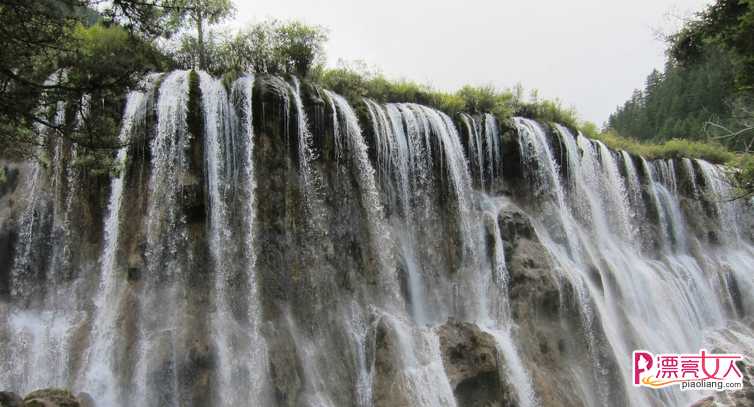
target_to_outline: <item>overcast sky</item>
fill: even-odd
[[[329,28],[328,65],[335,66],[340,58],[347,61],[360,60],[377,67],[391,79],[405,78],[429,84],[438,89],[454,90],[465,84],[511,87],[519,82],[527,89],[538,88],[542,97],[561,99],[565,104],[576,108],[581,118],[602,124],[617,105],[625,101],[653,68],[661,69],[664,62],[664,44],[656,36],[657,29],[670,33],[679,23],[677,18],[702,9],[710,0],[521,0],[517,1],[499,0],[277,0],[259,1],[235,0],[238,11],[233,25],[262,21],[266,18],[298,19]]]

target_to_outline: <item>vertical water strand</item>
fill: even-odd
[[[466,128],[467,133],[468,155],[469,162],[472,166],[472,173],[476,173],[479,178],[479,184],[481,188],[485,188],[485,161],[482,147],[481,130],[478,122],[474,117],[463,112],[460,116]]]
[[[229,222],[229,211],[227,199],[230,189],[236,186],[233,177],[234,165],[231,147],[230,111],[229,102],[224,86],[221,81],[204,72],[199,72],[199,81],[202,97],[202,108],[204,120],[205,164],[206,168],[209,206],[209,243],[214,274],[214,290],[212,295],[215,306],[215,311],[211,321],[217,356],[217,391],[221,405],[235,405],[249,396],[237,390],[244,387],[234,385],[234,377],[242,377],[250,373],[242,371],[246,366],[246,361],[236,355],[237,349],[235,338],[242,335],[231,311],[232,294],[228,282],[233,278],[236,264],[234,253],[232,249],[234,245],[233,230]]]
[[[630,217],[634,243],[641,244],[640,233],[640,226],[643,222],[644,218],[644,203],[642,199],[642,194],[641,183],[637,169],[632,158],[624,149],[620,151],[621,156],[625,173],[626,187],[626,191],[628,199]]]
[[[457,216],[461,224],[462,251],[461,256],[462,261],[458,275],[467,292],[459,293],[458,303],[465,303],[461,315],[469,315],[478,320],[489,320],[490,313],[498,308],[496,299],[488,295],[491,287],[496,286],[495,275],[483,266],[478,248],[481,247],[484,224],[480,218],[472,215],[479,205],[477,195],[473,193],[471,178],[468,168],[468,162],[465,157],[458,132],[450,117],[436,110],[426,108],[435,120],[442,123],[441,139],[447,165],[447,172],[454,187],[457,204]],[[494,153],[490,143],[488,143],[490,166],[493,166]],[[493,179],[494,170],[489,171],[489,180]],[[473,293],[473,299],[469,299],[469,293]],[[486,140],[490,141],[491,134],[488,134]]]
[[[607,190],[608,212],[613,225],[617,226],[621,237],[629,242],[633,242],[635,237],[635,232],[631,221],[630,208],[630,204],[625,179],[621,176],[615,155],[605,144],[600,141],[596,141],[599,149],[602,168],[607,177],[605,184]]]
[[[100,403],[113,406],[119,404],[118,372],[114,362],[114,350],[118,343],[117,332],[116,333],[124,280],[116,269],[116,256],[118,245],[121,205],[123,196],[125,169],[128,147],[122,147],[117,151],[116,163],[121,167],[119,174],[112,179],[107,213],[104,225],[104,244],[100,262],[100,274],[98,287],[94,302],[95,307],[90,336],[90,344],[84,357],[85,372],[78,387],[87,391]],[[121,145],[127,144],[138,127],[142,125],[146,114],[147,99],[145,92],[133,91],[128,95],[118,140]]]
[[[177,406],[178,388],[176,343],[183,324],[183,312],[184,288],[181,284],[185,247],[189,237],[186,228],[186,218],[182,214],[178,199],[181,194],[181,182],[189,182],[184,173],[188,164],[186,152],[189,145],[187,122],[189,91],[189,73],[185,71],[174,71],[167,76],[160,87],[157,103],[157,133],[150,143],[152,162],[146,223],[146,274],[143,290],[140,297],[138,345],[135,370],[133,378],[135,387],[132,397],[126,404],[149,406]],[[164,312],[152,312],[157,309]]]
[[[471,213],[473,205],[473,199],[471,179],[468,169],[468,165],[460,141],[460,137],[451,118],[445,114],[433,109],[423,107],[425,113],[430,119],[434,129],[440,137],[445,158],[440,162],[447,165],[447,171],[453,186],[458,204],[459,215],[462,225],[464,236],[464,240],[471,253],[475,253],[476,243],[473,239],[474,234],[473,230],[479,224],[473,224]],[[478,259],[472,254],[471,259]]]
[[[424,306],[425,302],[424,291],[416,245],[414,201],[414,189],[415,182],[419,181],[415,174],[414,164],[419,164],[412,157],[401,114],[395,105],[381,106],[370,100],[366,100],[377,145],[375,146],[378,169],[378,178],[382,191],[386,194],[385,210],[391,214],[388,221],[392,231],[391,235],[396,241],[403,266],[407,275],[408,301],[411,316],[420,324],[428,321]]]
[[[563,188],[558,178],[559,170],[558,166],[547,143],[545,133],[539,123],[529,119],[516,117],[514,123],[517,129],[519,149],[521,153],[521,160],[524,167],[533,177],[533,194],[546,204],[553,203],[555,207],[551,208],[552,212],[544,210],[543,214],[556,213],[556,219],[545,219],[549,223],[556,222],[560,230],[556,232],[558,241],[564,243],[569,251],[579,257],[580,247],[568,236],[575,236],[570,218]],[[547,194],[553,194],[551,201],[547,199]]]
[[[498,351],[500,355],[500,377],[506,377],[508,382],[512,384],[514,392],[520,407],[534,407],[539,406],[540,402],[534,390],[533,385],[523,361],[518,351],[512,332],[512,327],[510,325],[497,329],[484,328],[485,332],[489,333],[495,340]]]
[[[604,231],[607,227],[601,200],[604,194],[600,193],[602,188],[602,183],[597,174],[598,168],[594,150],[590,142],[585,137],[576,137],[564,126],[556,124],[555,129],[560,142],[564,149],[563,158],[566,166],[567,182],[564,192],[570,199],[572,214],[582,223],[597,231]]]
[[[609,202],[605,202],[606,194],[606,188],[602,171],[597,152],[592,142],[584,136],[579,135],[576,139],[576,143],[581,150],[581,159],[580,172],[576,177],[584,181],[583,191],[586,195],[591,209],[590,214],[591,214],[592,226],[597,233],[601,236],[612,238],[612,234],[609,233],[608,214],[606,209]]]
[[[419,174],[419,184],[414,186],[414,191],[421,191],[420,199],[424,200],[423,212],[417,217],[423,221],[434,219],[439,202],[434,201],[440,187],[444,193],[450,193],[449,199],[443,199],[450,208],[453,219],[449,221],[453,227],[452,232],[457,234],[455,239],[456,249],[460,261],[456,264],[446,264],[448,271],[455,274],[450,287],[444,286],[448,281],[424,280],[425,286],[433,285],[429,292],[437,303],[435,315],[429,317],[443,318],[443,307],[447,306],[447,288],[453,289],[451,307],[457,315],[476,316],[485,311],[486,293],[480,292],[474,278],[479,276],[478,257],[474,255],[476,251],[476,239],[481,224],[471,219],[472,199],[471,180],[459,136],[451,120],[447,115],[421,105],[411,104],[396,105],[406,126],[410,149],[414,162],[421,165],[414,169]],[[474,292],[474,296],[468,296],[469,292]]]
[[[700,193],[692,160],[688,158],[683,158],[681,162],[682,162],[682,169],[688,184],[685,189],[691,193],[691,197],[696,201],[700,198]]]
[[[495,326],[511,324],[511,314],[509,296],[509,282],[510,278],[505,255],[505,246],[503,241],[502,230],[498,221],[498,216],[503,206],[497,199],[484,195],[481,199],[481,203],[485,213],[484,217],[487,224],[487,233],[493,233],[492,249],[493,254],[490,265],[492,274],[491,284],[487,289],[487,297],[493,300],[490,305],[489,314],[490,319],[489,324]]]
[[[24,391],[34,388],[35,373],[49,372],[49,364],[46,359],[48,348],[45,343],[46,329],[51,326],[47,314],[28,311],[25,308],[40,300],[39,294],[34,298],[34,293],[44,293],[46,284],[35,290],[31,290],[44,276],[36,252],[40,234],[47,233],[44,229],[50,220],[49,197],[47,190],[49,174],[47,168],[38,158],[31,163],[30,185],[25,194],[25,208],[21,215],[19,223],[18,241],[10,273],[10,296],[18,305],[18,309],[10,304],[1,310],[8,310],[2,317],[11,334],[7,340],[7,346],[0,350],[0,383],[7,383],[7,387]],[[63,124],[65,103],[57,102],[51,105],[55,107],[49,111],[45,110],[47,94],[43,94],[41,102],[36,113],[40,115],[52,116],[53,124]],[[49,154],[42,146],[46,144],[45,134],[48,130],[45,125],[34,123],[35,137],[40,144],[33,152],[43,158]],[[61,72],[55,72],[46,79],[44,86],[51,86],[59,83]],[[40,372],[36,367],[40,365],[46,367]]]
[[[68,190],[70,186],[67,181],[71,180],[70,160],[68,154],[70,146],[66,139],[59,137],[52,137],[53,155],[51,163],[52,167],[52,186],[53,212],[52,237],[53,243],[51,257],[46,275],[47,281],[48,296],[57,296],[57,286],[65,269],[66,255],[69,250],[67,238],[69,226],[67,215]],[[53,120],[54,125],[64,125],[66,118],[66,104],[58,101],[57,113]]]
[[[386,227],[382,221],[384,216],[383,208],[374,178],[375,171],[368,157],[368,147],[364,139],[356,114],[353,109],[343,97],[328,91],[324,92],[332,102],[333,118],[336,129],[342,126],[337,118],[342,116],[343,126],[346,131],[345,136],[336,130],[336,145],[346,145],[348,150],[352,155],[351,159],[357,166],[357,179],[365,206],[370,227],[371,238],[380,263],[380,273],[384,272],[387,266],[382,254],[390,251],[386,245],[389,237]]]
[[[642,204],[641,195],[641,184],[638,171],[630,154],[624,150],[621,150],[621,154],[626,175],[626,180],[627,192],[631,206],[634,208],[635,215],[639,216],[638,208]]]
[[[671,246],[670,235],[668,228],[667,216],[659,198],[657,186],[653,169],[645,159],[641,156],[641,164],[642,170],[646,176],[646,189],[649,195],[650,199],[648,206],[651,207],[657,220],[657,227],[659,228],[660,236],[659,235],[660,241],[658,242],[661,248],[666,248]]]
[[[380,276],[382,285],[389,285],[388,294],[397,294],[397,287],[392,287],[393,280],[385,274],[387,270],[387,259],[384,259],[384,253],[390,253],[390,248],[386,245],[388,237],[386,227],[382,222],[383,214],[382,206],[374,179],[374,171],[368,156],[367,146],[365,142],[355,113],[352,108],[342,97],[331,92],[324,91],[330,101],[333,117],[335,136],[336,154],[339,160],[346,159],[343,155],[344,150],[351,154],[350,158],[355,165],[357,173],[357,180],[364,204],[368,221],[371,245],[377,257]],[[371,382],[371,374],[367,367],[366,351],[363,347],[366,343],[367,330],[354,330],[355,337],[357,376],[357,390],[359,405],[366,407],[372,405]],[[338,117],[342,117],[342,126],[346,132],[340,131],[341,121]]]
[[[301,84],[297,77],[292,77],[293,85],[289,85],[290,90],[293,95],[294,107],[296,109],[298,140],[298,147],[299,173],[302,178],[305,191],[306,205],[309,212],[312,217],[313,224],[322,227],[324,216],[322,212],[322,206],[318,204],[321,181],[318,176],[313,170],[311,163],[318,158],[314,149],[312,135],[309,129],[309,124],[302,100],[301,93]]]
[[[254,159],[253,99],[254,75],[248,75],[239,79],[234,83],[232,91],[233,99],[240,102],[240,116],[241,122],[239,139],[243,141],[239,144],[246,146],[245,150],[243,171],[246,189],[243,199],[245,204],[246,228],[244,239],[244,251],[247,263],[245,270],[247,292],[247,305],[248,331],[247,344],[248,354],[241,357],[241,361],[245,360],[250,376],[247,385],[249,389],[249,399],[262,400],[268,400],[267,345],[264,337],[260,331],[262,312],[259,297],[259,290],[256,275],[256,261],[254,225],[256,218],[256,192],[257,186]]]
[[[51,215],[49,237],[34,233],[31,237],[33,247],[35,239],[45,238],[50,239],[50,251],[46,268],[43,272],[39,263],[30,267],[39,267],[35,276],[27,275],[25,284],[32,282],[43,287],[39,292],[44,293],[44,298],[37,296],[41,310],[25,310],[12,316],[11,325],[15,327],[14,331],[30,335],[22,340],[25,356],[21,356],[27,369],[24,376],[25,382],[24,391],[30,391],[36,388],[53,386],[64,387],[69,385],[70,360],[69,347],[73,327],[79,316],[72,304],[72,297],[66,292],[69,267],[70,245],[70,205],[75,176],[72,166],[73,158],[70,153],[74,150],[69,142],[56,134],[48,133],[53,150],[50,191],[46,198],[51,200],[52,213],[46,208],[41,210]],[[53,121],[54,126],[64,126],[66,122],[66,102],[57,101]],[[30,286],[26,286],[27,290],[37,291]],[[24,294],[35,295],[30,291]],[[30,276],[35,280],[27,280]]]
[[[660,160],[654,161],[651,165],[644,159],[643,164],[648,175],[650,191],[661,221],[660,226],[662,227],[665,244],[665,248],[669,250],[681,251],[685,251],[687,247],[684,224],[680,210],[676,200],[676,195],[671,191],[676,189],[675,173],[670,171],[667,162]]]
[[[679,204],[676,199],[676,195],[667,189],[664,185],[657,183],[655,186],[655,193],[659,201],[668,223],[668,228],[672,247],[676,252],[687,253],[688,245],[685,229],[685,225]]]
[[[502,148],[499,131],[499,127],[497,121],[493,115],[487,113],[483,115],[484,125],[485,139],[487,142],[488,153],[490,162],[489,163],[489,176],[490,188],[500,173],[502,164]]]
[[[596,395],[602,404],[608,403],[609,394],[603,355],[601,353],[596,323],[601,313],[597,302],[593,307],[594,288],[589,282],[589,268],[600,274],[608,273],[617,268],[609,258],[600,258],[601,252],[611,252],[626,249],[618,246],[610,231],[607,214],[610,202],[605,197],[607,188],[604,184],[601,163],[591,141],[582,135],[574,136],[565,126],[555,125],[556,131],[565,150],[564,160],[568,163],[569,188],[568,193],[571,198],[572,210],[578,218],[589,230],[589,234],[598,236],[596,247],[584,243],[583,256],[572,256],[573,264],[568,264],[569,260],[561,259],[565,269],[575,268],[576,273],[568,272],[569,278],[576,288],[580,309],[581,322],[586,339],[586,347],[591,360],[593,373],[591,378],[596,388]],[[571,229],[580,233],[579,225],[573,225]],[[609,266],[605,268],[595,267],[602,262]]]
[[[731,186],[725,173],[717,166],[703,160],[696,160],[700,170],[705,186],[705,199],[713,205],[718,218],[721,236],[724,243],[729,244],[736,244],[740,242],[740,233],[736,217],[735,205],[732,201],[733,195]]]
[[[11,272],[11,296],[16,297],[21,297],[28,294],[30,280],[40,277],[40,270],[34,271],[30,269],[34,267],[33,258],[35,231],[39,226],[40,218],[47,211],[44,207],[47,196],[44,190],[46,183],[47,170],[39,160],[34,160],[32,173],[26,208],[22,215],[18,247]],[[65,102],[55,102],[52,123],[57,126],[64,124],[65,114]],[[38,123],[34,125],[39,143],[45,143],[44,137],[48,129],[42,124]],[[55,73],[44,82],[45,86],[53,86],[59,82],[59,74]],[[46,155],[41,147],[37,147],[35,153]],[[53,141],[56,153],[59,139],[55,137]],[[56,168],[59,163],[53,162]],[[42,110],[37,114],[45,114]],[[31,276],[32,273],[37,275]]]

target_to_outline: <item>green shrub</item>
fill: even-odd
[[[720,164],[728,164],[735,165],[737,156],[726,148],[720,144],[716,143],[696,141],[685,139],[672,139],[661,144],[655,144],[644,142],[629,138],[623,137],[612,131],[608,131],[600,134],[584,134],[604,142],[607,146],[617,150],[625,150],[630,153],[643,156],[648,159],[657,159],[682,158],[682,157],[703,159],[710,162]]]
[[[419,103],[433,107],[453,117],[462,112],[475,114],[482,113],[491,113],[501,121],[520,115],[543,121],[559,122],[577,129],[579,121],[573,108],[564,108],[560,101],[541,100],[535,96],[531,101],[525,102],[521,98],[522,90],[499,89],[491,85],[477,86],[467,85],[454,92],[439,91],[428,85],[406,80],[389,80],[376,70],[362,63],[346,64],[341,62],[338,68],[328,69],[319,66],[311,77],[315,83],[342,95],[354,104],[358,104],[362,98],[369,98],[382,103]]]

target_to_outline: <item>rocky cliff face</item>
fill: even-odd
[[[672,391],[654,392],[630,387],[630,352],[637,349],[691,352],[705,346],[746,353],[754,301],[754,252],[750,203],[728,202],[725,169],[695,160],[646,161],[571,133],[568,129],[519,118],[500,124],[490,115],[463,115],[454,119],[425,106],[359,101],[353,105],[325,89],[275,77],[245,77],[228,84],[202,73],[175,72],[146,78],[144,91],[129,94],[120,137],[130,145],[117,154],[123,170],[114,177],[91,178],[74,165],[76,148],[56,140],[42,152],[51,163],[3,163],[7,175],[0,196],[0,387],[23,394],[39,388],[59,387],[87,393],[95,405],[423,406],[552,406],[689,405],[705,396]],[[744,392],[717,401],[740,405],[751,398]]]

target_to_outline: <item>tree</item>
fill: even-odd
[[[195,48],[198,55],[198,65],[199,69],[206,69],[208,65],[207,62],[207,51],[205,41],[205,31],[208,25],[216,24],[233,15],[235,8],[230,0],[174,0],[171,4],[176,25],[181,26],[184,22],[188,21],[195,27],[196,33],[196,39]]]
[[[326,30],[318,26],[310,26],[298,21],[282,22],[275,19],[252,25],[233,34],[220,32],[211,32],[208,41],[205,41],[203,54],[209,57],[204,64],[204,69],[215,74],[238,73],[250,71],[275,74],[293,74],[303,77],[309,76],[315,66],[319,66],[325,63],[325,44],[327,40]],[[187,67],[191,67],[200,46],[197,39],[190,37],[184,37],[173,57]]]
[[[641,140],[664,141],[675,138],[690,139],[709,139],[742,153],[737,166],[742,169],[735,178],[743,196],[751,196],[754,191],[754,164],[750,154],[754,145],[754,19],[754,0],[717,0],[686,23],[678,32],[668,38],[668,59],[663,73],[653,72],[647,79],[640,104],[636,95],[610,116],[609,127],[624,135],[635,137]]]
[[[324,63],[324,44],[328,39],[326,31],[324,28],[317,26],[310,26],[298,21],[291,21],[277,27],[276,33],[277,39],[277,48],[276,52],[280,62],[285,66],[285,72],[291,73],[295,73],[303,77],[307,75],[315,63]]]
[[[88,0],[0,0],[0,35],[3,45],[0,49],[0,146],[5,154],[22,154],[29,151],[23,145],[45,143],[48,135],[59,136],[92,149],[111,147],[113,143],[113,132],[121,111],[118,102],[127,89],[134,87],[145,71],[166,68],[168,63],[151,43],[152,36],[165,32],[161,27],[165,13],[154,5],[139,1],[117,0],[108,1]],[[80,115],[83,122],[76,126],[51,121],[47,112],[60,102],[64,102],[71,116],[87,108],[92,114]],[[47,80],[56,72],[55,81]],[[87,103],[91,100],[103,103]]]

